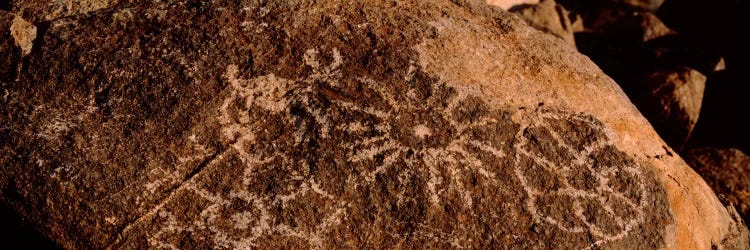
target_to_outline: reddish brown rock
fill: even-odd
[[[664,2],[664,0],[614,0],[611,2],[617,3],[624,4],[645,10],[651,11],[655,11],[659,9],[659,8]]]
[[[736,206],[746,223],[750,221],[750,181],[750,157],[738,149],[728,148],[703,147],[699,148],[691,149],[684,153],[686,161],[700,174],[713,189],[717,193],[723,195]]]
[[[9,6],[12,12],[16,13],[26,19],[36,23],[46,21],[83,14],[116,6],[119,3],[134,2],[129,0],[66,0],[62,1],[56,0],[10,0]]]
[[[526,4],[535,4],[539,3],[539,0],[486,0],[487,4],[498,6],[506,10],[510,9],[511,7]]]
[[[604,8],[593,17],[586,21],[587,32],[599,32],[618,37],[618,39],[626,39],[630,42],[635,43],[641,43],[661,37],[677,34],[664,24],[654,13],[634,11],[628,9],[612,8]]]
[[[16,46],[21,49],[22,56],[28,55],[30,53],[33,46],[33,43],[36,38],[37,28],[33,25],[19,16],[15,15],[12,21],[10,28],[10,33],[13,39]]]
[[[336,247],[427,248],[511,246],[521,248],[623,248],[632,247],[681,249],[740,246],[747,235],[708,187],[655,133],[618,87],[589,60],[559,40],[532,30],[511,14],[477,1],[271,1],[266,3],[229,1],[164,1],[119,5],[53,20],[38,35],[15,80],[2,83],[8,94],[0,107],[0,202],[36,224],[42,234],[67,248],[331,248]],[[1,56],[14,58],[20,55],[2,51]]]
[[[641,28],[643,35],[642,34],[643,41],[648,41],[657,38],[677,33],[670,29],[654,14],[647,12],[641,12],[636,14],[639,18],[639,27]]]
[[[676,148],[681,148],[688,140],[699,117],[707,78],[698,71],[685,67],[672,70],[657,71],[645,77],[643,81],[645,93],[638,98],[637,105],[659,133],[669,144]]]
[[[578,8],[584,8],[588,7],[593,11],[598,8],[605,7],[618,7],[622,8],[625,7],[636,10],[653,12],[659,9],[659,8],[664,2],[664,0],[562,0],[558,1],[568,6]]]
[[[563,6],[558,4],[553,0],[543,0],[539,3],[534,5],[522,4],[524,5],[517,5],[509,10],[517,14],[531,26],[537,29],[561,38],[568,43],[575,47],[575,40],[574,36],[575,28],[571,21],[570,14]]]

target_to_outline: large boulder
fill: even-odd
[[[658,136],[614,82],[585,57],[560,40],[537,32],[507,12],[477,1],[221,1],[172,1],[131,3],[52,20],[40,31],[15,80],[0,78],[7,93],[0,106],[0,202],[35,224],[40,233],[67,248],[182,248],[421,247],[630,248],[706,249],[712,247],[747,247],[748,236],[739,220],[731,215],[705,183]],[[1,56],[17,58],[19,49],[2,46]],[[8,13],[0,12],[0,20],[7,20]]]

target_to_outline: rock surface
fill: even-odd
[[[684,155],[686,160],[706,181],[714,190],[717,193],[723,195],[736,206],[746,223],[750,222],[750,181],[750,156],[748,156],[738,149],[730,148],[725,148],[703,147],[688,150]]]
[[[130,1],[128,0],[10,0],[10,7],[11,11],[20,15],[25,18],[34,22],[39,22],[52,20],[67,17],[84,14],[94,11],[100,10],[117,5],[119,3],[125,3]]]
[[[684,67],[671,70],[657,71],[645,77],[643,81],[645,93],[638,99],[637,106],[668,144],[676,148],[682,148],[689,138],[701,112],[701,108],[707,77],[696,70]]]
[[[747,16],[746,11],[750,6],[750,2],[746,1],[720,0],[707,4],[703,1],[691,0],[667,1],[658,13],[665,23],[685,36],[687,41],[718,53],[723,58],[725,70],[710,75],[708,80],[701,119],[696,126],[693,138],[690,143],[695,147],[706,145],[740,149],[744,152],[750,152],[750,120],[746,119],[744,115],[726,115],[733,110],[744,110],[749,105],[745,94],[750,92],[749,78],[746,73],[750,70],[750,46],[750,40],[745,36],[738,36],[736,31],[744,29]],[[697,16],[701,18],[691,18]]]
[[[667,27],[655,14],[648,12],[636,12],[611,10],[616,13],[609,13],[605,11],[600,17],[594,20],[590,26],[592,30],[623,34],[622,38],[631,39],[635,42],[647,42],[654,39],[668,35],[673,35],[676,33]]]
[[[681,66],[692,68],[704,75],[709,76],[713,74],[726,69],[726,63],[723,57],[714,51],[699,47],[684,41],[684,37],[680,35],[666,35],[648,41],[645,45],[649,52],[646,60],[654,64],[654,68],[666,69]]]
[[[0,201],[37,225],[40,232],[67,248],[199,248],[371,246],[376,247],[458,247],[515,246],[521,248],[648,248],[695,249],[745,247],[747,234],[700,178],[659,137],[611,79],[571,47],[530,28],[508,13],[475,1],[271,1],[263,3],[235,1],[174,1],[118,5],[57,19],[42,18],[49,24],[38,34],[31,53],[20,62],[19,47],[0,44],[2,60],[16,62],[21,75],[1,78],[4,93],[0,114]],[[0,27],[6,27],[13,14],[0,11]]]
[[[681,59],[692,55],[696,50],[681,51],[674,48],[675,44],[665,37],[675,37],[675,33],[667,27],[653,14],[646,12],[641,12],[620,8],[604,7],[591,14],[583,16],[585,30],[575,34],[576,44],[580,52],[592,58],[606,73],[617,81],[625,90],[628,94],[632,96],[629,85],[634,84],[639,86],[640,77],[659,70],[668,69],[685,65],[685,61],[674,62],[667,59],[677,58]],[[693,66],[691,63],[686,66]]]
[[[531,26],[537,29],[554,35],[561,38],[568,43],[575,47],[575,40],[574,36],[575,28],[571,22],[570,13],[563,6],[558,4],[553,0],[543,0],[539,3],[534,5],[525,4],[516,6],[511,8],[510,11],[517,14]]]
[[[659,9],[659,7],[666,1],[664,0],[613,0],[612,2],[621,4],[625,4],[631,6],[645,10],[651,11],[655,11]]]
[[[10,33],[13,38],[16,46],[21,49],[22,55],[27,55],[30,53],[33,46],[33,42],[36,37],[37,28],[33,25],[19,16],[16,15],[13,19],[10,29]]]
[[[539,0],[486,0],[487,4],[494,5],[500,7],[505,10],[509,10],[511,7],[519,5],[528,4],[536,4],[540,2]]]
[[[634,11],[628,9],[610,8],[604,8],[597,12],[596,16],[590,17],[586,22],[586,31],[591,32],[598,32],[607,33],[608,35],[617,37],[617,39],[625,39],[633,43],[641,43],[667,35],[673,35],[676,33],[666,26],[654,13]]]
[[[603,7],[613,7],[626,8],[641,11],[646,11],[653,12],[659,9],[659,8],[664,2],[664,0],[558,0],[558,2],[568,7],[571,7],[577,9],[581,9],[594,10]]]

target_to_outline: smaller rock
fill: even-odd
[[[723,57],[720,56],[716,62],[715,63],[713,68],[713,72],[715,72],[722,71],[726,69],[726,63]]]
[[[612,0],[613,3],[619,4],[623,4],[640,9],[650,11],[654,11],[658,10],[660,6],[664,3],[664,0]]]
[[[641,98],[637,98],[636,104],[666,142],[675,149],[679,149],[687,142],[700,114],[706,80],[706,76],[693,69],[685,67],[681,67],[673,70],[657,71],[648,75],[642,80],[645,88]]]
[[[33,42],[36,38],[37,28],[33,25],[16,14],[13,20],[10,29],[11,34],[14,39],[16,46],[20,47],[24,56],[29,54],[33,46]]]
[[[509,10],[511,7],[524,4],[535,4],[539,3],[539,0],[486,0],[487,4],[492,5],[498,6],[505,10]]]
[[[542,0],[539,4],[532,5],[526,4],[514,6],[508,11],[515,13],[524,20],[531,26],[539,30],[543,31],[561,38],[568,43],[575,47],[574,27],[569,16],[570,12],[566,10],[563,6],[558,4],[553,0]]]
[[[740,214],[746,223],[750,221],[750,180],[750,157],[739,150],[734,148],[701,147],[688,150],[684,153],[684,158],[689,165],[697,172],[701,175],[717,194],[724,195],[738,209]]]
[[[677,34],[669,28],[655,15],[649,12],[644,12],[632,11],[624,9],[614,8],[605,8],[595,17],[588,21],[587,27],[590,31],[597,32],[605,32],[618,35],[634,42],[646,42],[653,39],[667,35]]]
[[[571,13],[569,16],[573,32],[580,32],[585,31],[584,22],[584,21],[581,15],[576,13]]]
[[[676,33],[669,28],[654,14],[647,12],[637,12],[633,14],[637,17],[636,20],[640,21],[639,25],[643,33],[642,37],[644,42],[660,37]]]
[[[722,70],[726,68],[724,57],[717,52],[692,43],[688,42],[684,36],[678,34],[676,35],[672,34],[659,37],[648,41],[645,46],[649,52],[649,56],[648,61],[654,62],[655,67],[664,68],[673,67],[677,65],[683,65],[697,70],[705,75],[709,75]]]
[[[664,25],[655,15],[645,12],[638,12],[621,8],[604,8],[595,15],[584,16],[586,31],[575,33],[576,44],[579,51],[587,55],[611,77],[621,84],[627,84],[640,81],[639,76],[646,75],[657,69],[670,68],[683,65],[693,67],[693,64],[686,64],[681,61],[674,63],[662,63],[662,61],[654,50],[664,48],[670,49],[673,43],[660,44],[654,40],[670,40],[662,37],[676,36],[674,32]],[[679,57],[690,57],[693,51],[679,51]],[[632,94],[628,86],[621,85],[628,94]]]
[[[569,10],[576,13],[580,13],[587,20],[597,16],[600,13],[606,10],[616,9],[631,12],[655,12],[660,8],[664,1],[665,0],[557,0],[558,3],[563,5]]]

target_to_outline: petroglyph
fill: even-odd
[[[344,82],[340,68],[346,61],[338,50],[322,51],[311,49],[304,54],[304,62],[310,70],[306,76],[296,79],[286,79],[270,74],[242,80],[235,65],[229,66],[223,78],[229,83],[216,116],[221,128],[221,141],[228,145],[226,152],[202,172],[199,180],[188,183],[174,201],[160,209],[154,222],[158,230],[148,237],[151,247],[180,248],[178,238],[183,237],[212,246],[235,248],[262,246],[270,242],[284,242],[323,249],[332,243],[354,245],[383,240],[411,244],[458,247],[475,246],[487,238],[500,245],[516,245],[523,241],[561,243],[560,247],[581,249],[617,243],[627,245],[628,237],[649,237],[658,241],[666,224],[667,204],[654,176],[613,146],[603,125],[590,116],[551,109],[500,107],[490,107],[481,98],[467,94],[427,75],[413,62],[395,82],[383,82],[370,76],[346,77],[355,81]],[[645,228],[654,232],[633,236],[631,232]],[[206,149],[190,136],[197,153]],[[229,177],[211,171],[238,173]],[[190,207],[180,206],[181,201],[192,201]],[[321,53],[331,53],[326,62],[322,60]],[[645,221],[653,221],[653,228],[645,225]]]
[[[556,112],[539,112],[533,115],[525,115],[521,122],[521,128],[516,136],[517,142],[514,147],[517,154],[515,173],[529,196],[525,204],[536,220],[554,225],[561,230],[576,233],[590,233],[598,239],[592,246],[620,239],[628,235],[633,228],[644,222],[644,209],[649,195],[643,180],[647,179],[636,163],[615,149],[609,142],[601,124],[590,117]],[[559,134],[565,127],[591,131],[592,136],[587,138]],[[548,200],[566,208],[556,214],[547,207],[537,202]],[[604,154],[615,154],[617,161],[598,162]]]

